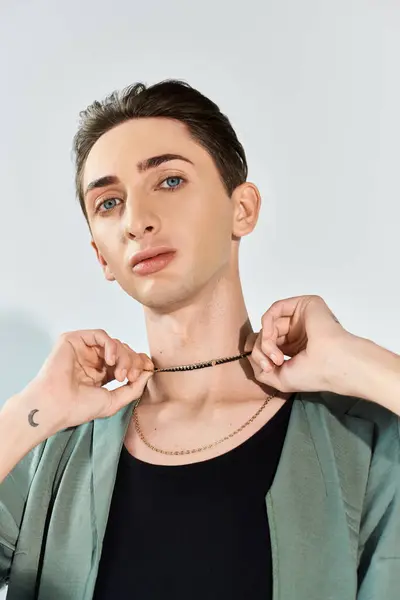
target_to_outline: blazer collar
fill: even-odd
[[[92,469],[93,467],[93,488],[95,511],[97,534],[98,541],[101,547],[105,531],[115,483],[120,455],[133,410],[136,399],[111,417],[95,420],[93,426]]]

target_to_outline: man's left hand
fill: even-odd
[[[339,372],[343,367],[342,355],[346,346],[354,336],[344,329],[322,298],[314,295],[289,298],[275,302],[262,316],[262,330],[258,333],[253,333],[248,336],[244,351],[252,350],[249,360],[252,365],[256,379],[260,382],[273,387],[283,392],[334,390]],[[284,355],[290,358],[286,361]]]

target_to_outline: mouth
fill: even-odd
[[[169,248],[153,248],[138,253],[133,256],[130,262],[131,262],[132,271],[141,275],[146,275],[160,271],[168,265],[172,261],[176,254],[176,250]]]

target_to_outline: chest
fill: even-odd
[[[190,591],[190,600],[216,599],[229,597],[233,600],[250,597],[254,600],[272,598],[272,559],[265,497],[272,482],[276,468],[280,447],[278,435],[269,435],[266,429],[259,432],[257,436],[225,455],[206,461],[174,467],[145,463],[130,455],[127,449],[123,446],[111,505],[96,585],[95,600],[110,598],[105,591],[113,588],[118,597],[123,598],[133,579],[138,598],[164,599],[166,585],[169,595],[177,600],[186,599]],[[267,450],[272,461],[266,463]]]
[[[124,443],[130,454],[140,460],[147,463],[169,466],[191,464],[212,459],[227,453],[240,446],[255,435],[270,422],[274,422],[285,405],[285,400],[275,399],[260,410],[263,406],[260,402],[245,404],[234,411],[224,410],[214,418],[206,417],[198,418],[191,416],[177,419],[160,415],[157,411],[145,410],[133,414],[127,429]]]

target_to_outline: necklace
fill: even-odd
[[[246,427],[253,422],[262,411],[272,398],[276,396],[277,390],[275,393],[267,397],[262,405],[253,416],[237,429],[224,437],[210,444],[197,448],[172,451],[158,448],[148,442],[143,433],[138,419],[137,408],[141,400],[141,397],[135,402],[133,410],[133,417],[136,431],[144,444],[152,450],[156,452],[168,455],[186,455],[204,451],[212,448],[231,438],[242,431]],[[239,359],[249,355],[252,351],[241,354],[237,356],[217,359],[213,359],[209,361],[201,363],[196,363],[192,365],[188,365],[173,367],[162,369],[155,369],[154,372],[169,371],[182,371],[208,367]]]
[[[181,371],[190,370],[208,367],[215,366],[218,364],[234,361],[245,357],[251,354],[252,351],[248,351],[238,355],[224,358],[213,359],[205,362],[197,363],[189,365],[185,365],[173,367],[163,368],[155,368],[153,373],[160,372],[164,372]]]

